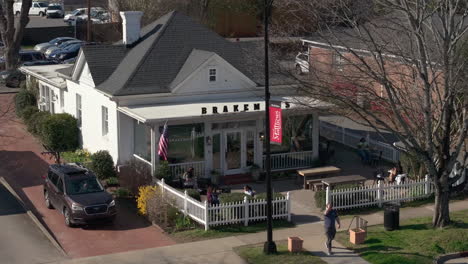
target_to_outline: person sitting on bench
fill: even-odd
[[[191,167],[184,173],[182,179],[183,177],[184,182],[183,184],[184,188],[196,188],[196,181],[194,177],[194,169],[195,168]]]

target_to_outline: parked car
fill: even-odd
[[[108,220],[113,221],[117,213],[116,206],[111,194],[105,191],[100,182],[92,172],[80,164],[68,163],[70,164],[54,164],[49,166],[47,176],[44,177],[44,193],[45,205],[50,209],[55,208],[64,215],[66,225],[70,227],[80,224],[86,224],[98,220]]]
[[[49,18],[64,18],[64,16],[65,14],[62,6],[57,4],[50,4],[47,9],[46,13],[46,17]]]
[[[17,70],[8,71],[4,71],[0,72],[0,82],[6,86],[11,88],[15,88],[19,87],[22,81],[25,81],[26,78],[25,75],[18,70],[16,69]]]
[[[75,20],[77,16],[84,15],[86,13],[87,9],[88,8],[80,8],[73,11],[73,12],[64,16],[64,19],[63,17],[64,22],[72,24],[71,23]]]
[[[36,61],[45,60],[45,58],[43,54],[37,51],[31,50],[21,50],[19,53],[19,65],[23,65],[26,62]],[[0,57],[0,70],[4,70],[5,68],[5,62],[4,57]]]
[[[23,66],[35,66],[50,65],[59,64],[55,61],[49,60],[39,60],[35,61],[31,61],[25,62],[24,61]]]
[[[33,1],[31,7],[29,11],[29,15],[34,15],[45,16],[49,4],[46,2]],[[20,15],[22,6],[22,1],[18,1],[13,4],[13,11],[16,16]]]
[[[309,71],[309,54],[305,52],[301,53],[301,52],[296,56],[295,61],[295,65],[296,73],[300,75],[301,74],[310,72]]]
[[[48,59],[50,59],[52,55],[66,48],[71,45],[78,44],[76,43],[81,43],[84,41],[78,40],[71,40],[66,42],[65,42],[57,46],[52,46],[47,49],[44,53],[44,56]]]
[[[49,48],[53,46],[57,46],[65,42],[73,40],[77,40],[77,39],[70,37],[60,37],[53,39],[48,42],[38,44],[34,46],[34,49],[35,51],[44,52]]]
[[[61,62],[64,64],[74,64],[77,58],[78,57],[74,57],[74,58],[67,59]]]
[[[62,61],[73,58],[77,56],[81,47],[81,46],[88,45],[92,45],[95,43],[87,43],[83,42],[81,43],[77,43],[72,45],[66,46],[68,47],[55,53],[50,56],[50,59],[61,61]]]

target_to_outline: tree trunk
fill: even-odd
[[[4,59],[5,57],[5,69],[8,70],[16,69],[18,65],[19,59],[19,45],[15,45],[15,43],[12,43],[11,45],[5,48]]]
[[[450,194],[448,188],[443,188],[438,182],[436,185],[435,202],[435,206],[434,210],[433,221],[432,220],[433,227],[438,227],[440,228],[445,226],[449,224],[450,223],[449,204],[449,196]]]

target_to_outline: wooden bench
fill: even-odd
[[[336,185],[345,184],[357,184],[364,185],[366,178],[360,175],[349,175],[345,176],[342,176],[332,177],[324,179],[321,180],[322,184],[330,187],[331,188]]]
[[[337,167],[333,166],[326,166],[324,167],[320,167],[308,169],[297,170],[297,172],[298,178],[302,176],[303,178],[303,189],[307,189],[308,185],[307,180],[308,177],[314,177],[315,180],[323,178],[332,174],[338,173],[341,172],[341,169]]]

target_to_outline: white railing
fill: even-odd
[[[304,151],[300,152],[294,152],[275,154],[271,154],[270,164],[272,171],[284,169],[297,169],[301,168],[310,167],[313,163],[313,151]],[[265,163],[265,156],[263,156],[263,168]]]
[[[359,141],[363,136],[346,131],[346,129],[328,123],[320,120],[320,135],[326,138],[343,144],[353,148],[357,148]],[[388,161],[394,162],[398,162],[400,154],[399,151],[389,144],[371,139],[367,139],[370,147],[378,151],[382,151],[382,158]]]
[[[183,173],[187,171],[189,167],[193,167],[194,169],[194,176],[198,178],[202,178],[205,174],[205,161],[199,161],[197,162],[189,162],[183,163],[169,164],[170,172],[171,170],[171,175],[174,177],[182,177]]]
[[[377,185],[331,190],[328,186],[326,189],[326,203],[331,202],[336,209],[346,209],[378,205],[380,207],[386,203],[397,203],[405,201],[409,201],[426,198],[434,192],[434,188],[427,175],[423,180],[410,181],[400,184],[381,184],[381,182]]]
[[[242,223],[247,226],[249,222],[260,221],[266,219],[266,200],[250,200],[244,197],[244,201],[238,202],[221,204],[212,206],[206,202],[201,202],[194,199],[187,195],[187,191],[182,192],[169,186],[162,181],[156,180],[156,184],[162,189],[163,194],[169,197],[175,207],[195,221],[203,225],[207,231],[210,226],[224,225]],[[291,222],[291,207],[289,191],[285,198],[277,198],[272,201],[272,215],[273,219],[279,219],[284,218]]]

